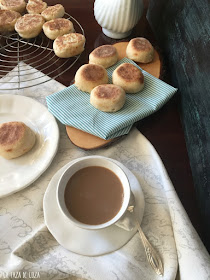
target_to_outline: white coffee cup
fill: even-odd
[[[57,200],[60,210],[74,225],[84,229],[93,230],[102,229],[117,223],[120,219],[125,213],[129,204],[130,198],[130,187],[128,179],[124,171],[115,163],[108,158],[100,156],[89,156],[87,157],[79,158],[69,166],[66,169],[61,176],[57,188]],[[104,223],[97,225],[91,225],[83,223],[75,219],[69,212],[66,206],[64,196],[66,186],[71,177],[78,171],[86,167],[90,167],[91,166],[97,166],[106,168],[112,171],[119,179],[122,185],[123,189],[123,201],[120,209],[116,215],[110,220]]]

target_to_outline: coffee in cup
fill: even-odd
[[[64,197],[65,203],[68,210],[71,215],[80,222],[91,225],[96,225],[105,223],[112,219],[119,211],[122,205],[124,193],[122,184],[119,178],[111,170],[104,167],[98,166],[90,166],[81,169],[76,172],[69,180],[66,186]]]
[[[130,188],[128,180],[123,170],[118,165],[107,158],[98,156],[93,156],[79,159],[65,170],[59,181],[57,192],[57,198],[61,211],[77,226],[88,229],[97,229],[104,228],[118,221],[122,216],[126,210],[130,199]]]

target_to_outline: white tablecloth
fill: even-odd
[[[205,280],[210,279],[210,259],[208,254],[192,225],[178,197],[162,163],[155,149],[143,135],[134,128],[127,136],[105,148],[92,151],[84,151],[74,146],[67,137],[64,126],[59,123],[60,133],[60,142],[58,151],[51,165],[40,178],[27,188],[10,196],[0,199],[0,279],[18,279],[68,279],[115,280],[153,280],[158,279]],[[136,175],[144,192],[145,200],[145,211],[142,223],[142,228],[151,242],[161,255],[164,265],[164,277],[157,276],[148,264],[140,238],[137,233],[122,249],[106,255],[97,257],[84,257],[68,251],[58,244],[45,225],[43,213],[43,197],[49,182],[53,176],[60,168],[73,159],[87,155],[103,155],[120,161]],[[44,97],[65,87],[53,80],[39,86],[17,91],[0,91],[1,95],[5,93],[24,95],[35,99],[46,105]]]

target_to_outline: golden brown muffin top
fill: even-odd
[[[150,42],[146,39],[142,37],[137,37],[139,38],[135,38],[131,40],[131,43],[134,49],[138,51],[148,51],[152,49],[153,49],[153,47]]]
[[[6,7],[10,8],[18,6],[23,4],[24,3],[26,2],[23,0],[1,0],[1,5],[5,7],[6,9]]]
[[[17,11],[5,10],[0,10],[0,26],[13,22],[14,20],[20,17],[21,17],[20,13],[16,12]]]
[[[69,28],[73,30],[73,23],[67,19],[61,18],[58,18],[51,20],[45,23],[44,22],[44,27],[49,28],[51,30],[59,30],[65,28]]]
[[[85,38],[82,34],[76,33],[69,33],[71,34],[67,34],[60,36],[57,37],[54,42],[55,43],[57,48],[61,50],[66,47],[71,46],[73,44],[77,44],[81,42],[85,42]]]
[[[39,14],[43,12],[47,7],[47,3],[42,1],[43,0],[29,0],[29,1],[26,6],[27,11],[30,13]]]
[[[4,146],[7,145],[11,145],[16,142],[21,138],[22,138],[25,131],[26,126],[24,123],[20,122],[8,122],[0,125],[0,145]]]
[[[59,10],[63,8],[64,7],[60,4],[55,4],[57,5],[47,7],[42,13],[43,16],[52,15],[52,16],[58,12]]]
[[[20,31],[22,32],[38,26],[39,25],[44,23],[44,21],[43,17],[39,14],[25,14],[25,15],[18,19],[15,26],[16,30],[16,31]]]
[[[140,69],[139,69],[132,64],[128,63],[124,63],[122,64],[116,68],[116,71],[119,76],[125,80],[129,82],[141,81],[139,82],[142,83],[144,82],[144,77]]]
[[[84,64],[81,73],[82,76],[85,80],[90,81],[97,81],[103,79],[104,75],[106,75],[106,71],[105,68],[99,65],[90,64],[86,64],[85,66]]]
[[[111,57],[116,55],[117,53],[117,51],[115,47],[111,45],[105,45],[101,46],[92,51],[92,55],[96,57],[103,58]]]
[[[115,85],[111,84],[103,84],[105,85],[100,85],[95,88],[94,93],[95,96],[101,99],[115,99],[120,95],[122,94],[123,90],[119,87]]]

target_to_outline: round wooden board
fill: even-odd
[[[73,127],[67,126],[66,127],[67,135],[73,144],[81,148],[86,150],[90,150],[98,148],[103,147],[119,138],[117,138],[106,140],[102,139],[98,137],[85,132]],[[138,63],[138,64],[141,68],[154,76],[158,78],[160,78],[161,68],[161,63],[159,55],[157,51],[155,49],[155,53],[154,60],[150,63],[146,64]],[[120,42],[115,44],[114,45],[118,52],[119,59],[126,57],[126,49],[128,42]]]
[[[76,128],[68,126],[66,126],[66,131],[69,138],[73,144],[83,149],[87,150],[99,148],[105,146],[111,142],[113,141],[113,139],[107,140],[102,139],[96,136],[90,134],[86,132],[80,130]]]

